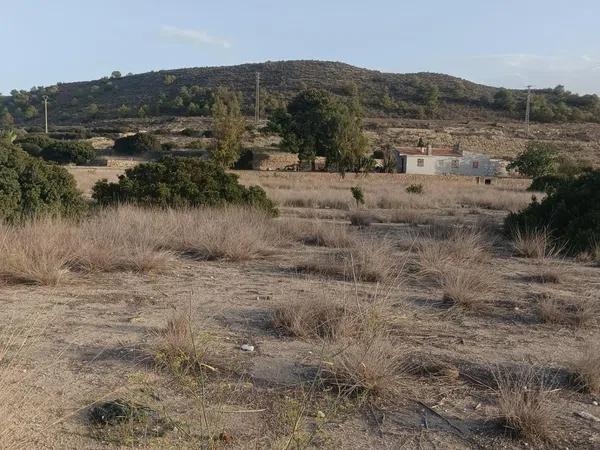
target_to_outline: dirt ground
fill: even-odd
[[[415,256],[415,239],[429,224],[376,220],[369,226],[352,228],[357,235],[391,244],[399,275],[388,282],[354,282],[298,270],[302,263],[330,249],[299,243],[276,245],[268,256],[244,262],[210,261],[176,258],[170,271],[160,274],[117,273],[67,276],[58,286],[0,285],[0,320],[14,329],[27,330],[28,342],[21,351],[19,361],[6,369],[18,379],[11,404],[3,407],[2,414],[15,414],[19,424],[14,447],[87,449],[112,447],[177,448],[521,449],[527,448],[600,449],[600,423],[580,417],[581,411],[600,418],[600,395],[574,389],[568,380],[571,366],[587,344],[600,351],[600,327],[596,317],[587,327],[573,327],[541,321],[538,310],[539,297],[573,298],[590,297],[600,303],[600,268],[562,256],[542,261],[515,256],[509,241],[501,235],[490,247],[490,259],[471,271],[488,270],[499,280],[482,307],[475,310],[448,308],[438,287],[424,281],[409,270]],[[288,336],[270,325],[273,308],[291,300],[350,295],[366,297],[379,293],[386,295],[392,308],[393,338],[400,352],[420,361],[435,360],[453,369],[443,374],[406,373],[393,397],[360,401],[314,387],[322,355],[333,351],[335,345],[326,341]],[[315,201],[334,192],[344,200],[339,205],[281,206],[279,221],[332,223],[349,228],[348,216],[355,208],[347,186],[361,182],[367,189],[369,213],[383,217],[392,212],[376,196],[383,192],[390,198],[407,198],[404,182],[371,176],[367,182],[352,176],[343,181],[334,176],[316,182],[307,175],[299,181],[272,174],[250,175],[283,204],[297,181],[311,185]],[[551,440],[544,444],[513,437],[500,424],[494,373],[525,366],[535,368],[552,386]],[[168,320],[179,314],[186,314],[204,343],[212,348],[219,366],[199,391],[179,382],[153,363],[157,343]],[[89,424],[89,408],[96,402],[118,398],[132,399],[157,411],[163,421],[140,430],[99,431]],[[484,220],[499,227],[508,210],[485,208],[457,196],[440,205],[428,197],[421,206],[402,204],[393,210],[415,211],[435,220],[471,224]],[[81,189],[88,191],[95,176],[115,178],[116,172],[76,168]],[[560,273],[559,283],[538,283],[530,277],[542,265]],[[519,205],[531,196],[521,188],[491,187],[492,197],[514,195]],[[462,183],[456,191],[480,195],[480,187]],[[254,352],[241,351],[242,344],[254,345]],[[436,181],[436,189],[446,189],[443,181]]]

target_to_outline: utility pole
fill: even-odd
[[[260,74],[258,71],[256,74],[256,83],[255,104],[255,121],[258,125],[258,123],[260,119]]]
[[[50,98],[46,95],[45,95],[42,97],[44,101],[45,120],[45,133],[48,134],[48,108],[47,110],[48,98]]]
[[[526,111],[525,118],[526,128],[526,132],[527,136],[529,136],[529,132],[530,114],[531,93],[531,85],[528,85],[527,88],[528,89],[527,94]]]

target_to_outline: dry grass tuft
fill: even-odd
[[[405,356],[402,350],[394,343],[382,337],[376,337],[368,341],[353,342],[345,346],[334,356],[330,366],[324,372],[325,383],[334,386],[342,395],[351,396],[355,395],[386,397],[397,393],[402,374],[406,372]]]
[[[204,260],[212,260],[221,259],[229,261],[243,261],[257,258],[271,253],[273,247],[279,244],[280,236],[271,218],[263,212],[254,209],[234,207],[229,207],[218,209],[203,209],[184,211],[168,211],[163,213],[165,225],[169,226],[170,232],[161,244],[164,248],[186,254],[194,258]]]
[[[486,262],[489,257],[489,253],[484,235],[476,230],[465,228],[452,228],[438,227],[432,229],[430,235],[426,237],[418,242],[417,251],[418,258],[417,262],[417,266],[420,273],[425,276],[432,275],[436,275],[446,270],[447,266],[452,266],[463,265],[468,266],[473,264]]]
[[[67,222],[51,218],[46,219],[37,219],[21,225],[0,225],[0,282],[48,285],[56,285],[68,275],[69,266],[76,249],[75,243],[77,236],[76,228]]]
[[[376,220],[373,214],[369,212],[363,211],[354,211],[347,216],[352,226],[365,227],[369,226]]]
[[[346,226],[317,221],[285,220],[278,223],[279,228],[282,235],[301,242],[307,245],[340,248],[350,247],[356,238],[347,228]]]
[[[551,393],[532,369],[524,369],[515,371],[498,371],[494,374],[497,385],[498,404],[500,412],[500,418],[507,430],[514,436],[537,442],[550,441],[552,430],[556,428],[553,419],[553,408],[550,399]]]
[[[79,228],[79,238],[77,242],[77,252],[72,264],[75,270],[86,272],[118,272],[122,271],[145,272],[164,272],[170,268],[173,255],[168,251],[159,249],[159,243],[164,239],[167,228],[162,228],[161,217],[164,213],[160,211],[152,211],[129,207],[121,207],[114,209],[106,209],[81,224]]]
[[[562,282],[563,274],[558,268],[546,267],[538,268],[528,275],[526,277],[527,280],[532,282],[544,284],[558,284]]]
[[[365,299],[355,290],[350,290],[306,299],[297,298],[278,305],[273,311],[272,326],[296,337],[324,339],[331,341],[335,341],[345,338],[352,338],[370,336],[384,333],[388,331],[390,321],[393,315],[390,310],[387,296],[379,295],[379,291]]]
[[[483,271],[478,268],[463,268],[459,266],[447,266],[443,272],[439,273],[438,277],[438,281],[443,291],[443,300],[450,303],[454,306],[459,306],[471,309],[476,309],[482,306],[490,294],[494,287],[494,279],[488,271]]]
[[[578,388],[596,394],[600,393],[600,352],[598,351],[597,344],[596,346],[590,343],[584,351],[580,358],[573,363],[573,367],[575,375],[575,381]]]
[[[337,249],[332,253],[321,255],[297,267],[298,270],[324,276],[336,276],[348,280],[379,282],[388,280],[394,272],[397,266],[390,242],[384,239],[366,238],[357,238],[350,249]]]
[[[207,338],[196,335],[192,330],[191,320],[189,316],[179,315],[168,320],[166,327],[160,335],[160,342],[156,352],[155,361],[158,366],[166,368],[176,375],[199,374],[204,373],[208,369],[213,371],[217,370],[206,362],[209,354]]]
[[[304,338],[320,338],[334,340],[350,335],[355,332],[354,322],[353,318],[354,314],[347,305],[342,304],[338,301],[324,298],[315,298],[308,300],[299,300],[285,303],[274,309],[272,323],[274,328],[283,330],[293,336]]]
[[[427,238],[418,242],[417,259],[416,263],[418,274],[423,278],[431,280],[443,290],[443,299],[455,306],[474,308],[481,306],[490,295],[495,287],[495,276],[483,265],[490,256],[487,247],[484,234],[478,231],[467,228],[434,228]]]
[[[393,209],[386,218],[389,223],[404,223],[414,225],[431,225],[435,222],[435,218],[431,214],[423,212],[419,210],[407,209]]]
[[[515,251],[518,256],[529,258],[543,259],[555,257],[560,253],[561,249],[554,244],[549,232],[546,230],[527,230],[523,231],[518,229],[513,232],[513,246]]]
[[[543,322],[548,323],[564,325],[575,327],[584,327],[594,322],[597,318],[600,309],[599,302],[590,295],[581,298],[559,299],[551,297],[546,297],[540,298],[538,308],[539,315]]]

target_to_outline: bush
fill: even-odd
[[[365,203],[363,189],[359,186],[353,186],[352,188],[351,186],[351,191],[352,195],[356,202],[358,208],[360,205]]]
[[[46,163],[29,155],[17,146],[0,144],[0,218],[11,221],[17,221],[29,217],[35,217],[47,214],[73,216],[81,214],[85,208],[85,204],[73,178],[64,168]]]
[[[177,148],[177,143],[169,141],[170,142],[165,142],[161,144],[161,150],[165,152],[167,152],[172,151],[172,150]]]
[[[120,175],[118,183],[110,183],[106,180],[99,181],[93,188],[93,197],[99,204],[130,203],[145,206],[178,207],[213,206],[228,204],[237,204],[248,205],[266,210],[275,215],[277,210],[262,188],[255,186],[247,188],[238,183],[238,177],[225,171],[211,163],[195,158],[182,158],[166,157],[156,162],[142,164],[126,170],[125,175]]]
[[[147,152],[156,152],[161,150],[161,146],[160,143],[156,137],[147,133],[137,133],[137,134],[117,139],[114,144],[114,151],[119,154],[128,155],[136,155]]]
[[[550,194],[541,202],[534,201],[525,209],[517,213],[510,214],[505,221],[505,229],[510,232],[518,230],[548,230],[568,252],[575,253],[591,250],[600,239],[600,170],[593,170],[585,173],[577,178],[561,184],[557,187],[556,191]]]
[[[60,164],[68,164],[72,163],[78,165],[89,163],[95,158],[95,151],[90,143],[82,141],[54,141],[40,151],[40,155],[44,160],[56,162]]]
[[[421,194],[424,192],[423,185],[421,184],[411,184],[406,188],[406,192],[408,193],[415,194]]]

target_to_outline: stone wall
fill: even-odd
[[[284,152],[260,152],[254,151],[252,164],[253,170],[272,171],[279,170],[283,170],[287,168],[298,164],[298,155]]]

